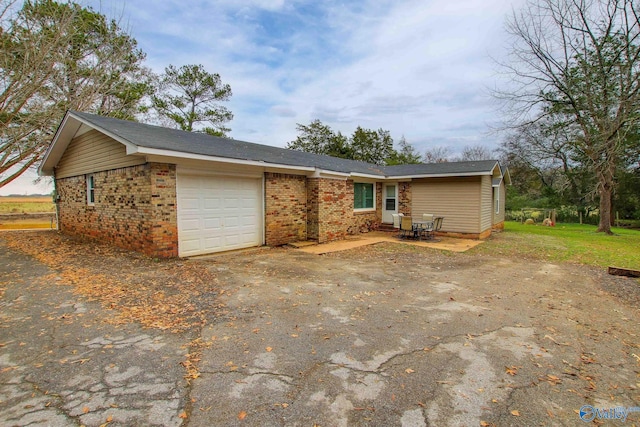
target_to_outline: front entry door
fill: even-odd
[[[398,214],[398,197],[397,184],[384,184],[382,218],[383,223],[393,223],[393,219],[392,214]]]

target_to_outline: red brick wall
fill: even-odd
[[[120,247],[141,252],[154,257],[170,257],[178,255],[175,173],[175,165],[157,164],[142,165],[94,173],[95,193],[95,203],[92,207],[87,204],[86,176],[84,175],[56,180],[56,186],[59,197],[59,227],[64,232],[105,241]]]
[[[340,180],[320,178],[308,178],[307,183],[307,235],[309,239],[316,240],[320,243],[344,239],[347,235],[370,231],[378,228],[382,215],[382,184],[376,184],[376,210],[368,212],[354,212],[353,188],[354,184],[352,180]]]
[[[352,215],[350,219],[348,230],[348,234],[352,235],[377,230],[382,221],[382,183],[375,183],[376,193],[375,211],[357,212],[353,212],[353,191],[354,181],[350,180],[347,182],[351,196]]]
[[[307,239],[307,192],[305,176],[273,173],[265,173],[265,236],[266,244],[270,246],[276,246]]]
[[[403,214],[407,216],[411,216],[412,199],[411,184],[410,182],[400,182],[398,185],[399,198],[398,205],[398,212]]]
[[[319,191],[320,179],[314,178],[307,178],[307,238],[311,240],[319,240]]]

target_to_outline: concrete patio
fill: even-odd
[[[291,245],[304,252],[318,255],[328,253],[351,249],[383,242],[401,243],[411,245],[455,252],[464,252],[482,243],[480,240],[445,237],[439,236],[432,240],[419,240],[401,239],[396,232],[388,232],[376,231],[350,237],[344,240],[320,244],[314,244],[310,245],[304,244],[299,245],[295,244]]]

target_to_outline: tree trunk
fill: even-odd
[[[612,194],[614,185],[612,176],[608,176],[608,174],[601,174],[600,177],[599,189],[600,201],[599,205],[600,215],[599,225],[597,231],[598,232],[602,232],[608,234],[613,234],[611,230],[611,208]]]

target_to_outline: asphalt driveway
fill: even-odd
[[[319,256],[287,248],[257,250],[218,256],[204,260],[156,261],[42,232],[12,237],[0,234],[0,419],[7,425],[66,425],[305,426],[428,426],[582,425],[581,417],[620,426],[623,420],[603,419],[607,414],[625,416],[625,425],[640,425],[640,368],[639,307],[603,291],[637,281],[609,276],[590,268],[440,251],[387,243]],[[112,292],[88,295],[92,284],[109,289],[110,281],[116,282],[123,297],[114,302]],[[148,300],[167,319],[183,319],[164,322],[142,303]],[[54,248],[76,256],[57,263]],[[139,305],[127,298],[127,285],[137,296]],[[182,304],[159,304],[180,296]],[[183,294],[197,295],[186,301]]]

